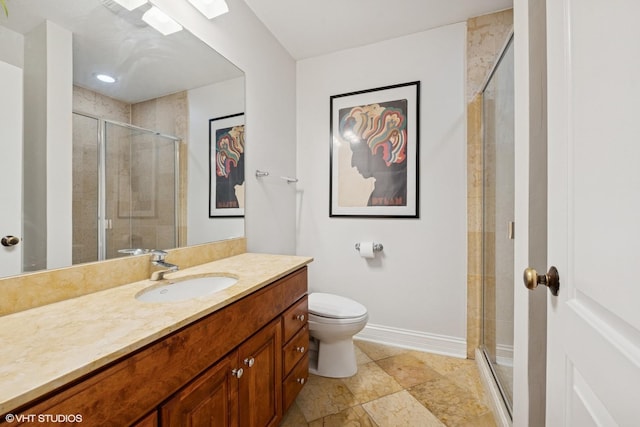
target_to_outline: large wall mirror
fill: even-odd
[[[152,6],[147,3],[131,11],[112,0],[24,0],[8,2],[8,17],[0,8],[0,157],[6,166],[0,184],[0,277],[123,256],[123,248],[170,248],[244,236],[244,190],[234,170],[234,190],[239,202],[222,204],[215,215],[210,215],[212,191],[222,191],[220,177],[216,178],[216,154],[220,163],[215,133],[231,131],[241,145],[232,155],[243,157],[223,160],[229,168],[244,165],[244,121],[230,123],[226,129],[219,126],[225,116],[244,117],[244,73],[185,29],[164,36],[142,19]],[[234,208],[225,215],[224,207]]]

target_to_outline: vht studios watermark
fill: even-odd
[[[5,415],[5,421],[9,423],[36,423],[34,422],[43,423],[82,423],[83,419],[81,414],[10,414]]]

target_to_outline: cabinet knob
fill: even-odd
[[[304,379],[306,378],[297,378],[296,381],[301,384],[304,385],[306,380]]]
[[[239,379],[242,377],[243,373],[244,372],[242,368],[236,368],[238,369],[233,369],[231,373],[233,376]]]
[[[254,365],[255,361],[254,357],[244,358],[244,364],[251,368]]]
[[[306,321],[305,320],[305,315],[303,314],[301,314],[296,316],[296,319],[302,322]]]
[[[295,351],[296,350],[297,352],[304,353],[305,351],[305,347],[303,346],[299,346],[301,347],[296,347]]]

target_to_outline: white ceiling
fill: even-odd
[[[10,18],[0,16],[0,24],[23,34],[31,30],[44,19],[48,19],[72,31],[74,40],[74,83],[127,102],[136,102],[241,76],[243,72],[185,30],[164,38],[139,19],[148,5],[129,13],[111,0],[22,0],[9,2]],[[512,0],[327,0],[312,2],[308,0],[243,0],[295,59],[302,59],[418,32],[452,23],[464,21],[468,18],[512,7]],[[114,74],[118,79],[118,83],[108,86],[95,80],[92,76],[99,71]]]
[[[324,0],[320,1],[298,0],[244,0],[247,4],[290,54],[296,59],[301,59],[325,54],[419,32],[449,24],[465,21],[469,18],[513,7],[513,0]]]

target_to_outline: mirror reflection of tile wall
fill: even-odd
[[[133,247],[165,249],[180,246],[175,237],[175,197],[174,168],[175,154],[172,141],[131,131],[114,125],[107,125],[106,217],[109,221],[106,237],[107,258],[121,256],[116,250]],[[73,264],[97,260],[97,242],[98,140],[98,120],[74,114],[73,175],[74,190],[73,199]],[[90,115],[142,127],[166,134],[179,136],[185,135],[188,122],[186,91],[135,104],[128,104],[82,88],[74,87],[74,110]],[[182,182],[187,171],[181,169]],[[178,203],[184,205],[184,197]]]

